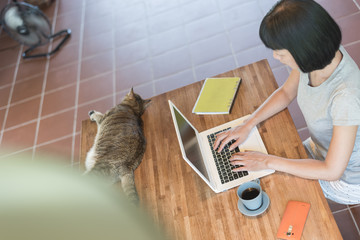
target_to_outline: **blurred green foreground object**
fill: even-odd
[[[22,156],[15,158],[0,160],[0,239],[13,240],[23,239],[32,240],[83,239],[88,240],[97,239],[132,239],[157,239],[165,239],[160,232],[143,212],[133,206],[119,193],[109,185],[97,179],[91,179],[82,176],[78,171],[74,171],[70,168],[48,162],[53,160],[48,158],[47,161],[31,160],[31,157]]]

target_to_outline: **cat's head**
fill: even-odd
[[[144,113],[145,109],[150,105],[151,99],[147,99],[145,100],[141,98],[141,96],[135,93],[134,92],[132,87],[130,91],[125,97],[124,97],[121,103],[121,104],[125,104],[129,106],[140,116]]]

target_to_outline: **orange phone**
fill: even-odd
[[[277,239],[296,240],[300,240],[302,233],[307,217],[308,213],[310,209],[310,204],[308,203],[297,201],[288,201],[286,208],[277,233]]]

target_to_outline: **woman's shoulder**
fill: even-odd
[[[340,46],[340,50],[343,56],[342,63],[343,61],[343,65],[340,70],[342,74],[353,75],[354,79],[356,77],[360,77],[360,70],[357,64],[343,46]]]
[[[343,55],[343,58],[339,65],[337,70],[335,74],[333,84],[335,84],[338,86],[337,89],[341,89],[347,91],[354,92],[351,90],[356,90],[356,91],[360,90],[360,72],[359,68],[356,63],[348,53],[345,49],[345,48],[341,46],[340,49]]]

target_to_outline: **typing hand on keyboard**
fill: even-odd
[[[210,144],[212,152],[220,179],[222,184],[229,182],[242,177],[248,175],[248,172],[246,171],[233,172],[232,170],[233,170],[241,166],[236,165],[232,165],[229,159],[230,159],[233,154],[240,152],[239,148],[237,146],[234,150],[230,150],[229,147],[236,141],[234,140],[230,141],[229,143],[224,146],[223,151],[219,152],[215,151],[214,147],[213,149],[215,138],[217,133],[212,134],[208,135],[209,144]]]
[[[231,155],[230,161],[233,166],[243,166],[243,168],[235,167],[234,170],[237,171],[244,171],[244,169],[248,170],[249,171],[257,171],[266,169],[270,169],[267,165],[268,159],[274,156],[255,151],[249,151],[239,152],[241,151]]]
[[[213,148],[216,149],[219,153],[223,150],[226,145],[231,142],[230,149],[231,150],[233,150],[242,143],[246,140],[252,129],[252,128],[245,124],[242,124],[234,128],[229,129],[229,130],[218,133],[214,142]]]

